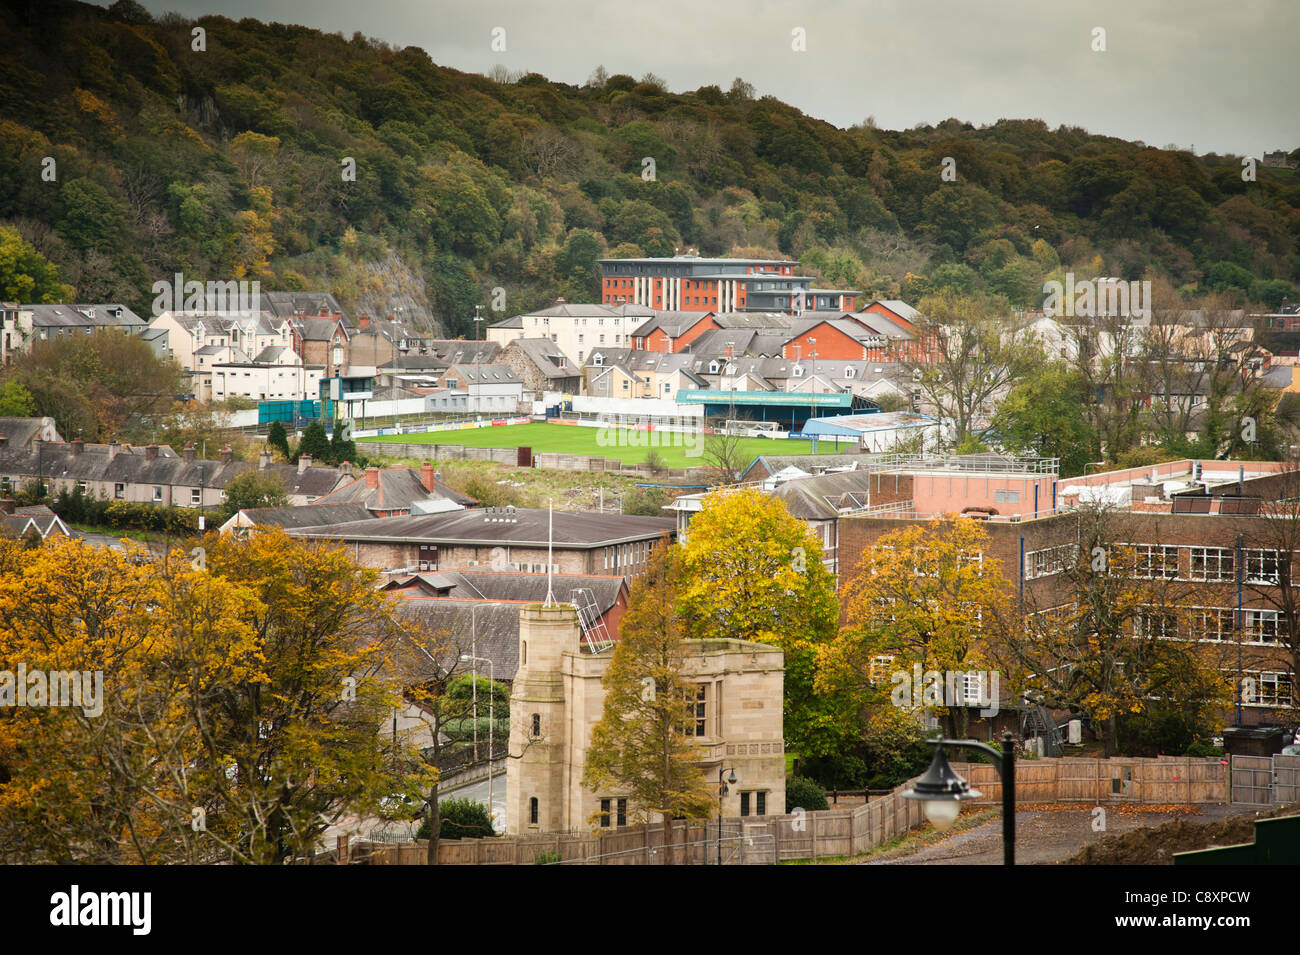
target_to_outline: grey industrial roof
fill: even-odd
[[[545,545],[548,540],[548,511],[544,509],[516,508],[511,513],[501,509],[471,509],[427,515],[413,515],[374,519],[326,527],[304,528],[294,532],[299,536],[330,539],[494,544],[501,543]],[[625,542],[658,538],[661,534],[675,532],[675,521],[669,518],[599,514],[587,512],[554,511],[553,543],[569,548],[585,549]]]

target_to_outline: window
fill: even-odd
[[[1073,543],[1027,552],[1025,556],[1025,580],[1056,575],[1077,564],[1078,558],[1078,545]]]
[[[163,501],[163,492],[161,487],[155,486],[153,489],[153,501],[156,503]]]
[[[895,659],[895,655],[876,655],[871,658],[869,669],[869,681],[873,686],[878,685],[885,679],[888,673],[893,666]]]
[[[995,503],[1018,503],[1020,499],[1020,492],[1017,490],[994,490],[994,497]]]
[[[1193,608],[1190,617],[1190,635],[1192,639],[1206,641],[1227,641],[1233,639],[1235,612],[1229,608]]]
[[[627,822],[626,812],[627,808],[627,798],[606,798],[600,800],[600,827],[607,828],[613,825],[619,827],[626,826]]]
[[[766,814],[766,791],[747,791],[740,793],[740,813],[741,817],[753,815],[761,816]]]
[[[78,482],[78,491],[83,495],[87,493],[88,489],[88,481],[82,480]]]
[[[1190,579],[1196,581],[1228,581],[1235,579],[1235,554],[1231,549],[1221,548],[1191,547]]]
[[[117,499],[123,499],[125,495],[125,483],[115,483],[114,488],[114,497]]]
[[[537,825],[539,820],[539,801],[537,797],[530,797],[529,804],[529,820],[531,825]]]
[[[703,737],[708,735],[706,727],[707,723],[707,692],[708,684],[703,683],[698,684],[693,705],[693,720],[686,726],[686,736],[691,737]]]
[[[1135,553],[1134,577],[1142,579],[1174,579],[1178,577],[1179,563],[1179,548],[1172,546],[1137,544],[1132,546]]]
[[[1164,608],[1150,608],[1136,612],[1134,617],[1133,632],[1134,637],[1145,639],[1173,639],[1177,637],[1177,618],[1175,613],[1172,609]]]
[[[417,566],[420,571],[436,571],[438,568],[438,545],[424,544],[417,545]]]
[[[536,738],[541,736],[541,727],[540,714],[534,713],[532,716],[532,736]]]
[[[191,505],[197,506],[201,504],[201,489],[195,488],[191,490]]]
[[[1261,584],[1271,584],[1275,585],[1281,583],[1282,563],[1282,556],[1278,551],[1259,549],[1247,549],[1242,551],[1244,576],[1247,582]]]
[[[1294,678],[1290,673],[1267,671],[1247,671],[1242,678],[1244,684],[1241,689],[1241,702],[1248,706],[1271,706],[1289,708],[1293,707],[1294,689]],[[1224,670],[1231,674],[1235,683],[1236,670]]]
[[[1250,643],[1273,644],[1279,642],[1280,630],[1280,622],[1279,613],[1274,610],[1246,609],[1242,611],[1243,641]]]

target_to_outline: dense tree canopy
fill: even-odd
[[[808,273],[886,298],[943,289],[993,291],[1019,306],[1035,304],[1046,272],[1064,265],[1137,280],[1150,270],[1179,289],[1218,288],[1244,299],[1277,303],[1300,281],[1300,187],[1290,172],[1259,168],[1257,182],[1242,182],[1239,157],[1168,151],[1024,118],[978,127],[953,119],[904,131],[879,130],[871,122],[839,130],[754,89],[745,80],[673,94],[662,83],[597,71],[581,88],[501,71],[491,78],[439,67],[418,49],[249,19],[152,17],[135,3],[116,3],[109,10],[52,0],[0,14],[7,50],[0,89],[0,222],[16,233],[0,232],[0,264],[20,256],[6,300],[47,297],[66,283],[83,299],[120,298],[142,311],[152,278],[180,271],[201,280],[249,277],[283,288],[327,287],[351,310],[385,314],[399,288],[407,313],[452,334],[472,334],[473,305],[491,305],[491,289],[505,288],[510,313],[596,292],[594,262],[601,255],[664,254],[686,244],[709,256],[754,249],[801,258]],[[193,27],[206,30],[206,50],[192,50]]]

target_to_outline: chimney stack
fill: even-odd
[[[228,445],[221,447],[219,454],[219,458],[222,465],[227,465],[233,462],[233,449]]]
[[[6,434],[0,433],[0,448],[7,446],[8,439]]]
[[[421,480],[423,485],[428,492],[435,492],[435,475],[432,461],[424,461],[421,468]]]
[[[339,465],[339,471],[342,476],[350,478],[353,477],[353,472],[351,462],[346,460]]]
[[[182,456],[187,461],[194,461],[196,457],[196,451],[192,443],[187,443],[182,450]]]
[[[158,445],[151,443],[145,447],[145,459],[147,462],[151,462],[157,459],[158,453]]]
[[[259,455],[258,470],[265,470],[272,466],[274,458],[269,446],[264,446]]]
[[[365,486],[368,488],[376,488],[379,483],[379,469],[376,467],[367,467],[365,470]]]
[[[114,459],[120,450],[120,446],[116,440],[117,439],[111,439],[107,445],[108,457],[110,462]]]
[[[84,451],[84,439],[78,438],[70,442],[73,456],[78,456]]]
[[[303,454],[299,456],[297,468],[297,473],[301,475],[306,470],[312,466],[313,459],[310,454]]]

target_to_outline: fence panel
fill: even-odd
[[[1272,757],[1232,755],[1231,760],[1231,800],[1233,804],[1256,805],[1270,805],[1272,801],[1273,761]]]

